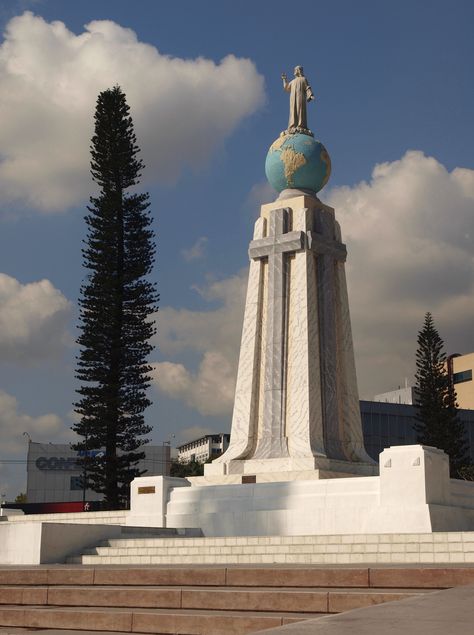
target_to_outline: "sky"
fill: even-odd
[[[302,0],[293,6],[279,0],[246,1],[80,0],[0,0],[0,90],[0,490],[10,499],[25,488],[26,441],[71,442],[76,394],[75,366],[79,288],[84,278],[81,253],[88,197],[97,193],[89,173],[89,148],[97,93],[118,84],[127,95],[145,168],[140,188],[150,193],[157,241],[157,261],[153,276],[161,296],[154,351],[150,358],[154,371],[146,420],[153,426],[152,443],[181,443],[208,432],[229,432],[248,265],[247,248],[260,205],[277,197],[264,176],[264,159],[271,143],[287,125],[288,97],[282,90],[280,75],[302,63],[317,99],[308,106],[309,125],[332,158],[332,176],[319,198],[335,208],[348,249],[347,276],[360,396],[365,399],[413,380],[416,337],[425,313],[430,310],[448,352],[473,352],[474,284],[473,249],[474,227],[474,90],[472,81],[474,4],[469,0],[332,1]]]

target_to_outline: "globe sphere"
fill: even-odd
[[[267,179],[274,189],[280,192],[286,189],[304,189],[319,192],[329,180],[331,169],[331,162],[328,152],[321,142],[306,134],[298,133],[294,134],[284,134],[274,141],[269,150],[266,158],[265,169]]]

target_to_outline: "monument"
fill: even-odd
[[[258,481],[318,478],[352,474],[376,474],[373,462],[364,450],[344,265],[347,253],[333,209],[321,202],[316,195],[329,180],[331,168],[329,154],[308,128],[306,106],[315,97],[300,66],[296,66],[291,83],[282,75],[284,89],[290,93],[290,111],[288,127],[270,147],[265,164],[267,178],[279,195],[275,201],[262,206],[249,247],[250,267],[229,450],[211,464],[205,465],[205,477],[211,482],[237,482],[235,475],[254,475]]]

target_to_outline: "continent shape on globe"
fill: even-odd
[[[307,134],[295,133],[297,134],[285,134],[281,136],[272,144],[267,155],[265,166],[266,176],[271,185],[279,192],[289,188],[296,189],[307,189],[316,192],[320,191],[328,181],[331,171],[331,163],[329,155],[323,144]]]

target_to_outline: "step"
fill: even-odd
[[[276,613],[259,612],[187,610],[159,609],[151,609],[91,608],[83,609],[66,607],[60,608],[47,608],[39,606],[20,607],[16,606],[1,606],[0,611],[0,626],[8,626],[41,629],[66,629],[98,631],[128,632],[164,634],[179,633],[190,635],[237,635],[279,626],[304,620],[321,617],[320,613]]]
[[[18,627],[0,627],[0,635],[25,635],[25,633],[31,633],[33,629]],[[41,635],[78,635],[78,631],[75,629],[41,629]],[[107,631],[100,631],[82,630],[81,628],[80,635],[117,635],[117,632]],[[137,632],[136,635],[140,635]]]
[[[205,564],[209,565],[260,564],[283,564],[320,565],[343,564],[347,565],[356,564],[388,564],[392,563],[403,564],[455,564],[474,563],[474,557],[465,557],[461,554],[450,555],[449,553],[431,554],[406,554],[401,552],[392,554],[304,554],[258,554],[180,555],[167,556],[139,555],[102,556],[96,555],[72,556],[66,559],[67,564],[99,566],[104,565],[194,565]]]
[[[0,580],[3,585],[16,586],[98,586],[170,586],[242,587],[343,588],[384,588],[445,589],[474,583],[474,565],[422,566],[331,566],[241,566],[145,567],[116,567],[110,566],[90,567],[80,566],[74,567],[61,565],[47,566],[33,567],[0,567]]]
[[[285,612],[337,613],[343,611],[412,597],[427,592],[426,590],[384,589],[347,589],[341,588],[329,591],[324,588],[267,588],[229,587],[225,588],[205,587],[162,587],[158,588],[117,586],[111,587],[40,587],[0,586],[0,605],[32,605],[43,606],[80,607],[161,608]]]
[[[31,633],[33,629],[18,627],[0,627],[0,635],[25,635],[25,633]],[[41,629],[41,635],[78,635],[78,631],[75,629]],[[81,635],[117,635],[117,632],[107,631],[80,630]]]
[[[121,534],[128,537],[123,540],[130,539],[148,538],[155,539],[159,536],[162,537],[203,537],[201,528],[194,527],[172,528],[165,527],[129,526],[121,526]],[[130,534],[132,536],[126,536]],[[122,540],[120,538],[116,540]]]

